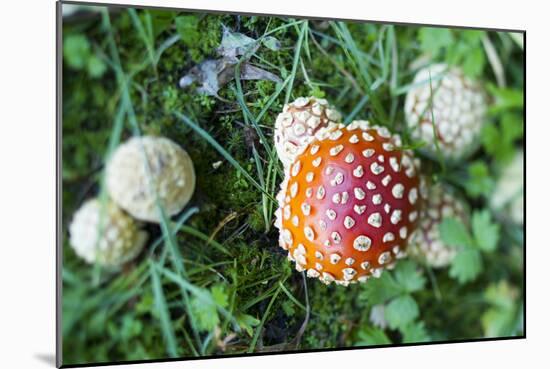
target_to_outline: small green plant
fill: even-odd
[[[456,246],[459,250],[451,265],[450,276],[456,279],[461,283],[473,281],[483,269],[482,253],[490,254],[495,250],[498,243],[499,237],[500,226],[492,222],[489,210],[486,210],[473,212],[471,224],[471,232],[467,229],[466,225],[454,218],[445,218],[440,226],[441,236],[445,243]]]

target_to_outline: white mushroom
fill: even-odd
[[[407,122],[413,138],[425,141],[427,145],[425,151],[433,155],[437,155],[437,145],[445,158],[452,159],[462,158],[471,153],[479,142],[478,138],[485,118],[486,104],[484,94],[479,84],[464,75],[460,69],[442,64],[437,64],[420,70],[416,75],[413,82],[414,87],[408,91],[405,103],[405,113]]]
[[[106,182],[108,193],[114,202],[134,217],[140,220],[159,223],[161,219],[158,204],[162,205],[168,217],[181,211],[191,198],[195,187],[195,174],[192,162],[187,152],[174,142],[166,138],[158,137],[144,136],[132,138],[123,144],[119,146],[108,162],[106,170]]]
[[[95,263],[110,267],[116,267],[131,260],[139,254],[147,239],[147,233],[139,228],[138,223],[109,200],[104,203],[97,199],[87,201],[77,210],[69,227],[70,244],[76,254],[90,264]]]
[[[455,218],[464,223],[467,223],[469,218],[465,203],[452,193],[450,188],[441,184],[431,185],[428,191],[428,196],[419,216],[420,220],[419,226],[415,232],[411,237],[409,248],[410,254],[418,258],[430,266],[436,268],[441,268],[450,265],[456,255],[457,251],[455,247],[446,244],[441,237],[439,227],[444,218],[450,217]]]
[[[274,136],[275,146],[279,158],[285,167],[290,165],[294,160],[296,156],[300,154],[305,147],[313,138],[315,134],[322,128],[327,126],[331,123],[339,122],[341,118],[341,114],[328,104],[326,100],[313,97],[299,97],[293,102],[284,106],[283,112],[279,114],[276,120]]]

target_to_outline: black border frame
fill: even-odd
[[[245,357],[343,351],[418,346],[517,340],[526,339],[527,326],[526,251],[527,236],[526,227],[527,214],[526,179],[527,147],[526,134],[527,68],[527,31],[523,29],[491,28],[451,25],[386,21],[363,19],[336,18],[285,14],[273,14],[249,12],[240,12],[219,10],[126,4],[56,0],[56,88],[56,212],[56,368],[75,368],[99,366],[137,364],[150,363],[177,362]],[[483,30],[487,31],[519,33],[523,35],[523,58],[524,68],[523,73],[524,83],[523,104],[524,144],[523,174],[524,188],[523,192],[524,200],[524,219],[523,230],[524,234],[523,259],[523,334],[518,336],[462,339],[430,342],[404,343],[384,345],[357,346],[283,351],[214,355],[204,356],[105,362],[62,365],[62,281],[61,277],[63,256],[62,229],[62,182],[61,178],[62,156],[61,146],[62,138],[62,45],[63,29],[62,8],[63,4],[111,7],[116,8],[153,9],[158,10],[200,12],[208,14],[224,14],[252,16],[290,17],[298,19],[319,20],[337,20],[341,21],[406,26]]]

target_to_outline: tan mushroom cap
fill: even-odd
[[[97,199],[92,199],[84,203],[75,213],[69,228],[70,244],[76,254],[90,264],[95,263],[110,267],[117,267],[135,258],[141,251],[147,239],[147,233],[140,229],[136,221],[125,213],[113,203],[107,200],[104,205]]]
[[[452,192],[450,188],[442,184],[436,184],[429,187],[427,199],[421,211],[421,219],[417,230],[411,238],[410,242],[409,251],[411,255],[418,258],[430,266],[436,268],[442,268],[451,264],[457,252],[456,247],[446,244],[442,239],[439,231],[439,227],[444,218],[450,217],[455,218],[466,224],[469,222],[469,216],[467,208],[464,202]]]
[[[408,91],[405,103],[405,113],[407,122],[413,138],[424,141],[428,144],[424,150],[433,155],[437,155],[436,140],[443,156],[449,159],[456,159],[464,157],[473,151],[478,144],[478,138],[485,119],[486,107],[486,99],[480,85],[468,77],[457,67],[451,67],[445,64],[436,64],[420,70],[416,75],[413,82],[414,87]]]
[[[291,103],[284,106],[283,112],[278,115],[275,124],[275,130],[274,135],[275,147],[279,157],[284,166],[287,166],[294,161],[295,157],[302,152],[304,147],[312,140],[316,132],[332,123],[340,122],[341,114],[334,108],[330,106],[326,100],[313,97],[300,97]]]
[[[195,173],[191,159],[185,150],[171,140],[163,137],[142,136],[132,138],[118,147],[107,164],[106,173],[107,190],[112,200],[138,220],[160,223],[160,214],[157,204],[157,195],[160,204],[164,207],[167,216],[171,216],[181,211],[189,201],[195,189]]]
[[[414,159],[410,150],[402,150],[399,136],[391,134],[386,128],[368,125],[366,121],[356,121],[347,126],[334,124],[318,132],[315,139],[288,169],[278,197],[279,205],[276,225],[280,230],[279,245],[288,251],[289,259],[295,261],[297,271],[307,270],[308,277],[318,278],[325,283],[335,282],[342,285],[365,281],[371,276],[378,277],[384,268],[390,267],[396,259],[404,256],[408,238],[415,229],[418,221],[420,201],[420,183],[418,175],[418,162]]]

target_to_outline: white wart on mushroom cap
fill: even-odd
[[[341,114],[335,109],[328,104],[327,100],[313,97],[299,97],[293,102],[284,106],[283,112],[279,114],[276,120],[274,136],[275,146],[279,158],[285,167],[292,163],[294,159],[313,138],[316,132],[330,123],[338,123],[341,119]]]
[[[446,244],[441,237],[439,230],[440,225],[445,218],[455,218],[465,224],[469,223],[469,216],[467,208],[464,202],[452,192],[448,186],[440,184],[429,186],[427,199],[421,211],[420,223],[416,231],[410,240],[409,251],[412,256],[416,257],[430,266],[434,268],[442,268],[451,264],[457,252],[456,247]]]
[[[524,222],[524,154],[521,150],[516,155],[512,161],[502,169],[497,180],[496,187],[492,194],[490,201],[491,208],[499,218],[509,221],[521,226]]]
[[[106,181],[108,193],[114,202],[134,217],[140,220],[159,223],[161,218],[157,202],[157,196],[168,217],[181,211],[191,198],[195,188],[195,174],[192,161],[187,152],[172,140],[161,137],[143,136],[132,138],[123,144],[119,146],[108,162],[106,170]]]
[[[147,233],[139,228],[138,223],[108,199],[103,205],[98,199],[92,199],[84,203],[75,213],[69,228],[70,244],[76,254],[90,264],[96,263],[109,267],[117,267],[135,258],[141,251],[147,239]]]
[[[479,142],[478,138],[485,119],[486,107],[485,96],[479,84],[464,75],[460,69],[442,64],[437,64],[420,70],[416,75],[412,84],[418,87],[412,87],[407,94],[405,104],[405,112],[407,123],[411,130],[411,134],[414,139],[425,141],[427,145],[425,151],[433,155],[437,155],[436,141],[443,156],[448,159],[457,159],[465,157],[473,151]]]
[[[392,266],[395,260],[404,256],[408,238],[417,226],[421,196],[418,168],[419,162],[414,159],[412,151],[402,149],[400,136],[390,134],[386,128],[368,125],[366,121],[355,121],[349,125],[333,124],[319,131],[313,140],[288,169],[277,198],[279,202],[276,225],[280,230],[279,245],[288,252],[288,258],[294,262],[298,271],[306,270],[309,277],[318,278],[325,283],[335,282],[341,285],[365,281],[372,276],[378,277],[384,269]]]

